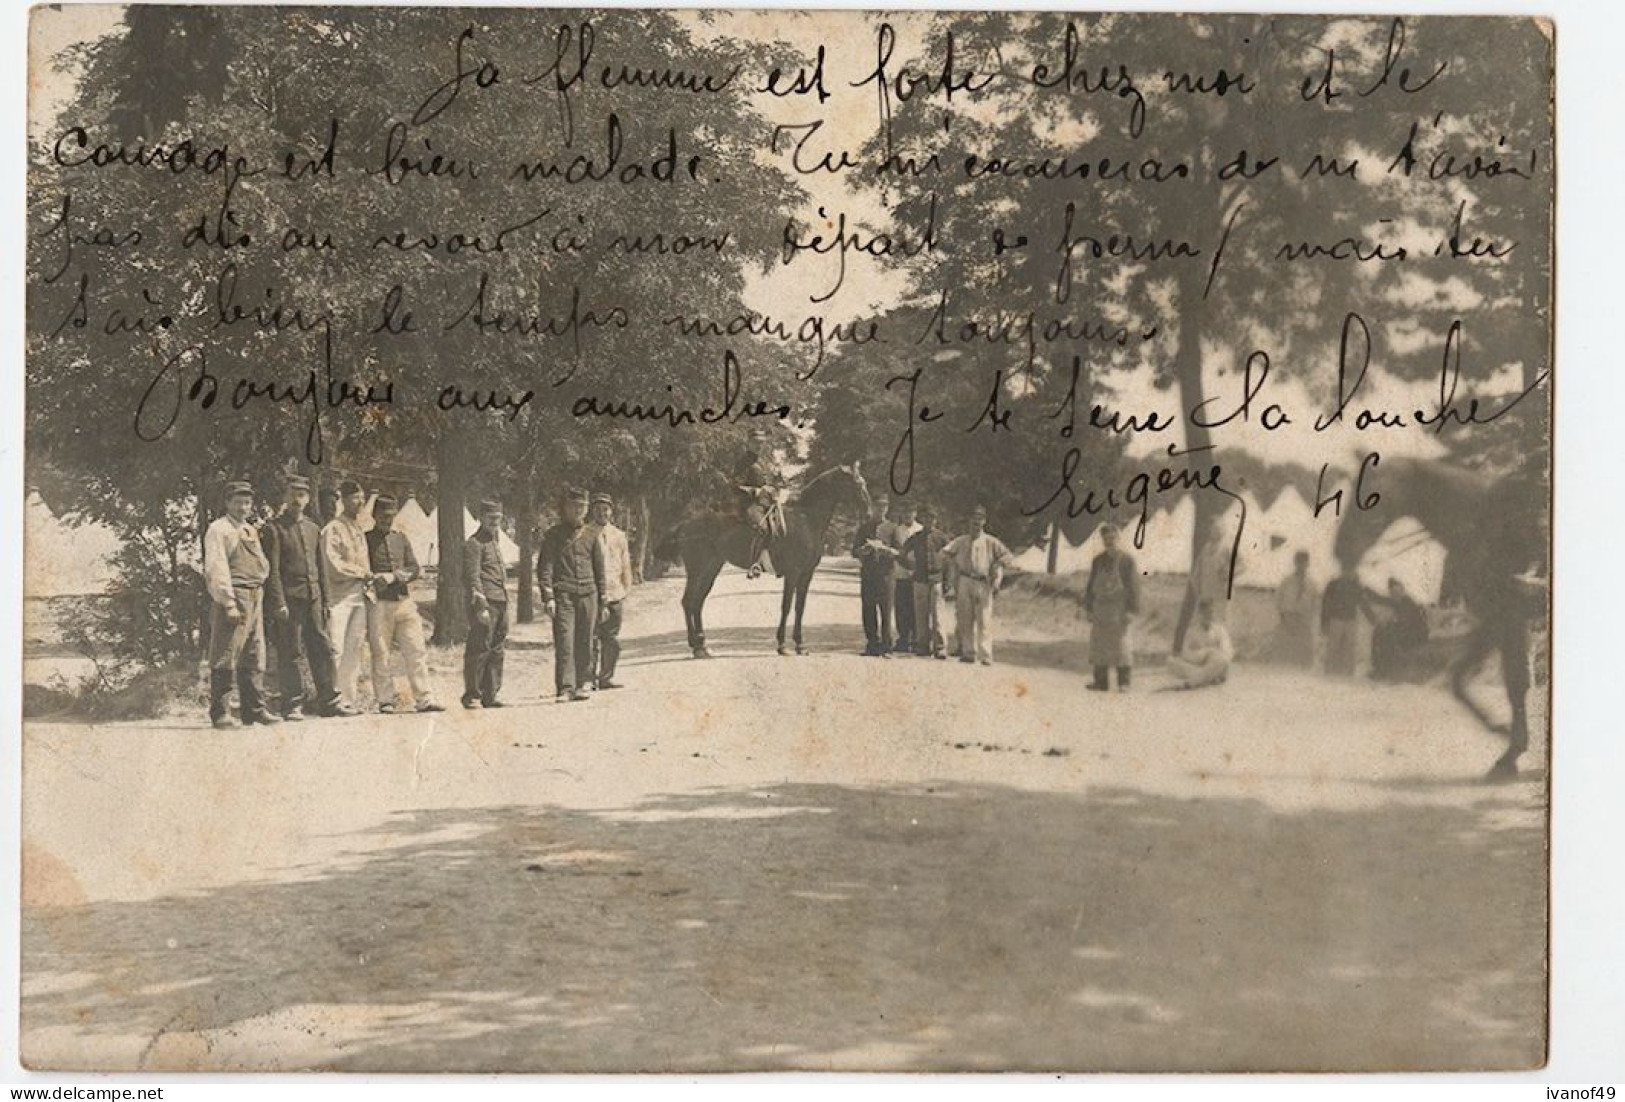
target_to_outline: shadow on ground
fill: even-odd
[[[1544,856],[1538,828],[1500,814],[1505,793],[1468,805],[1281,814],[1244,798],[1170,799],[1117,788],[1054,795],[987,786],[860,787],[789,785],[661,799],[609,812],[526,808],[412,812],[354,838],[343,861],[286,871],[290,882],[242,884],[193,896],[24,912],[24,1055],[39,1061],[38,1037],[67,1036],[87,1054],[100,1036],[152,1038],[141,1058],[147,1067],[319,1067],[357,1071],[884,1069],[1396,1069],[1525,1067],[1541,1060],[1544,1024]]]

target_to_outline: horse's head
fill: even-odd
[[[870,510],[871,499],[866,482],[861,473],[861,461],[856,461],[848,466],[844,466],[840,469],[849,476],[858,492],[862,502],[863,509],[866,513]]]
[[[1368,509],[1359,507],[1357,503],[1344,502],[1343,515],[1338,525],[1334,547],[1335,557],[1346,570],[1355,568],[1378,541],[1397,515],[1385,507],[1386,502],[1379,503]]]

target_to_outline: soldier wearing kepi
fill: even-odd
[[[619,688],[614,676],[621,651],[619,636],[622,623],[623,604],[631,589],[633,579],[627,534],[613,523],[614,500],[608,493],[594,493],[592,500],[592,522],[599,534],[605,566],[605,573],[597,633],[596,687],[601,690]]]
[[[204,576],[211,601],[209,657],[210,672],[210,719],[216,728],[232,728],[227,699],[235,683],[238,692],[241,721],[245,724],[278,724],[281,719],[266,710],[262,685],[264,654],[263,631],[263,592],[271,567],[256,528],[249,520],[255,498],[250,483],[235,480],[226,486],[226,513],[214,521],[206,531],[204,545]]]
[[[599,595],[603,592],[606,578],[604,551],[596,529],[584,523],[590,499],[586,490],[572,490],[561,501],[561,519],[544,534],[538,556],[537,581],[547,614],[552,618],[555,653],[555,683],[558,702],[589,700],[588,686],[593,676],[593,637],[599,620]]]
[[[420,615],[408,584],[422,573],[407,536],[392,528],[399,504],[392,495],[379,495],[373,505],[374,527],[366,533],[370,567],[373,572],[373,601],[368,607],[368,635],[372,658],[373,689],[381,713],[391,714],[399,709],[392,668],[392,653],[397,647],[402,655],[417,712],[437,712],[445,710],[434,699],[428,673],[426,644]]]
[[[349,716],[357,713],[341,704],[335,685],[336,661],[327,627],[329,612],[324,572],[321,563],[321,530],[305,513],[311,497],[309,480],[298,475],[287,479],[282,510],[260,531],[271,569],[266,591],[267,622],[276,648],[280,692],[279,709],[284,719],[299,720],[301,705],[307,714],[325,716]],[[306,702],[300,659],[308,663],[316,699]]]
[[[504,646],[508,628],[507,613],[506,565],[502,557],[499,535],[503,512],[500,502],[488,498],[480,504],[480,527],[464,545],[464,588],[469,610],[469,627],[464,656],[464,691],[460,701],[464,708],[497,708],[503,706],[498,697],[501,687],[504,658]]]

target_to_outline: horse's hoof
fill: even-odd
[[[1503,756],[1492,767],[1484,777],[1485,783],[1493,783],[1513,780],[1517,778],[1518,772],[1515,758]]]

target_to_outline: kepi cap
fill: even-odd
[[[351,479],[345,479],[339,483],[338,491],[341,495],[362,492],[362,488],[357,480]]]
[[[612,496],[606,492],[599,491],[591,494],[591,504],[595,505],[602,504],[613,506],[614,502]]]
[[[254,496],[254,491],[251,483],[245,480],[228,481],[225,488],[225,495],[228,499],[239,496]]]

